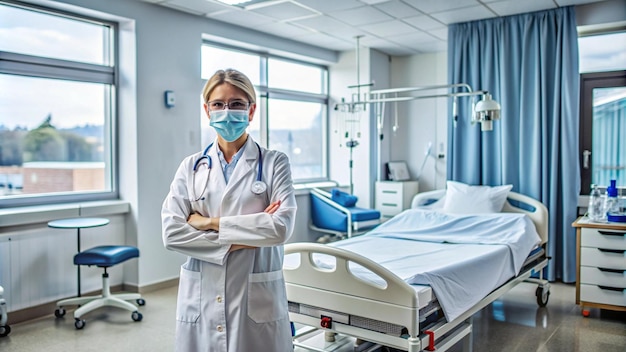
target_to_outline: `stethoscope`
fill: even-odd
[[[208,153],[209,149],[213,146],[214,143],[212,143],[207,146],[202,155],[195,162],[193,166],[192,187],[192,195],[195,201],[203,200],[205,198],[201,196],[206,192],[208,185],[210,174],[212,167],[212,160]],[[267,185],[262,179],[263,162],[261,149],[258,143],[255,142],[259,153],[259,157],[257,175],[256,179],[251,186],[251,190],[253,194],[259,195],[263,193],[267,190]],[[200,197],[196,197],[195,190],[195,176],[197,171],[200,164],[204,160],[206,160],[208,168],[208,172],[205,184]]]

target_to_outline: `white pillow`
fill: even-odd
[[[442,212],[456,214],[467,214],[496,213],[501,212],[509,192],[512,188],[512,185],[492,186],[473,186],[458,182],[452,181],[447,181],[447,187],[445,200]]]

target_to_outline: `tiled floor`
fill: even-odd
[[[590,318],[582,318],[579,307],[575,305],[575,289],[572,285],[552,284],[550,300],[546,308],[538,308],[534,293],[537,285],[521,284],[473,317],[473,346],[475,351],[565,351],[570,352],[583,351],[626,352],[626,314],[592,309]],[[13,352],[47,351],[51,352],[126,351],[173,351],[174,319],[176,300],[176,286],[144,295],[147,304],[140,309],[143,315],[142,322],[132,322],[130,313],[113,308],[104,308],[86,316],[87,324],[83,330],[75,330],[71,310],[63,319],[56,319],[52,314],[43,318],[11,326],[11,335],[0,339],[0,352]],[[352,351],[351,344],[346,343],[335,351]],[[454,346],[453,351],[460,351],[460,346]],[[268,352],[263,350],[260,344],[259,351]]]

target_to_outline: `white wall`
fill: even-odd
[[[388,151],[390,160],[406,160],[413,179],[419,176],[419,192],[436,189],[445,188],[446,172],[447,125],[447,115],[449,99],[445,98],[435,98],[433,99],[423,99],[398,103],[398,127],[395,133],[391,130],[395,119],[393,106],[387,111],[385,124],[389,129],[386,139],[392,141]],[[391,84],[394,88],[427,86],[447,84],[447,53],[430,53],[405,57],[393,57],[391,68]],[[429,143],[432,143],[432,152],[437,155],[441,154],[445,158],[429,158],[426,162],[422,176],[419,175],[420,167],[425,158],[425,152]],[[428,95],[446,92],[446,90],[436,90],[427,92]]]

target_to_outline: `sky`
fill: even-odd
[[[67,128],[88,123],[102,125],[104,121],[103,109],[105,92],[102,85],[76,82],[65,82],[57,80],[0,74],[0,124],[12,129],[18,126],[33,128],[38,126],[48,115],[52,114],[52,124],[59,128]],[[90,63],[103,64],[103,27],[98,25],[52,17],[0,4],[0,50],[32,55],[42,55],[54,58],[67,59]]]

